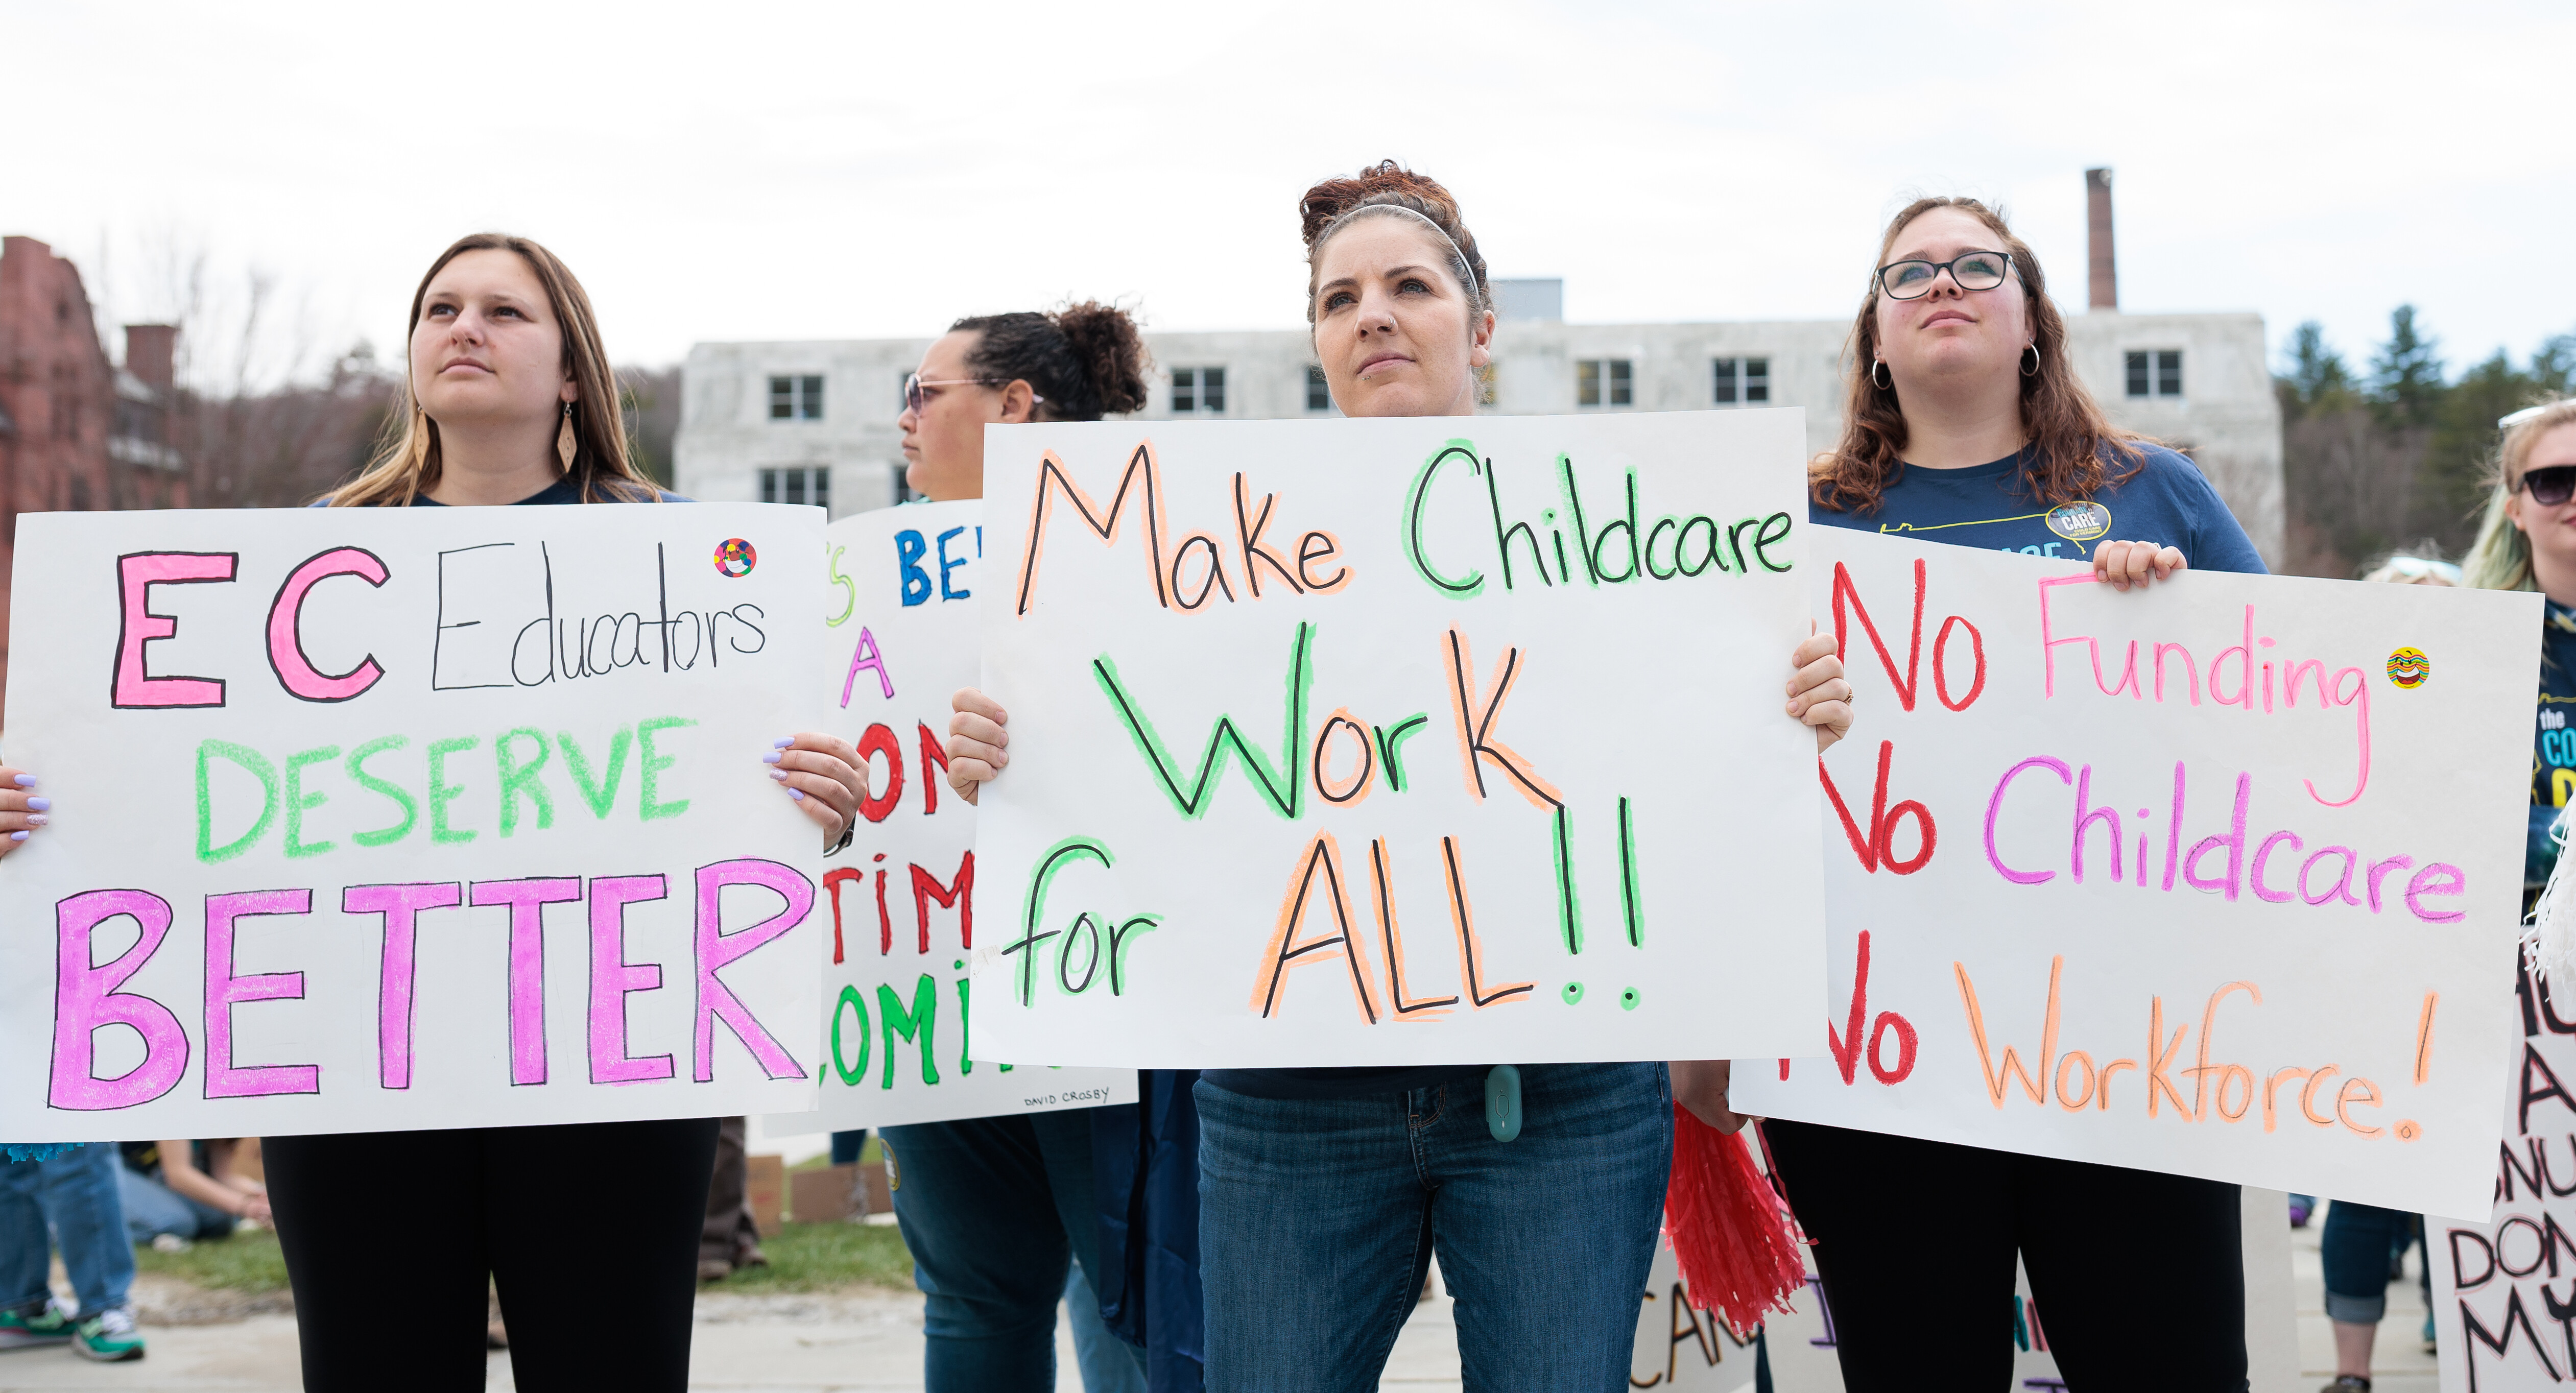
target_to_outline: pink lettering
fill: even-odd
[[[542,1084],[548,1082],[542,908],[545,904],[576,901],[582,897],[582,881],[577,878],[532,878],[516,880],[477,882],[471,886],[471,903],[476,906],[509,905],[511,912],[508,949],[509,1037],[513,1086]]]
[[[2206,891],[2223,890],[2226,899],[2232,902],[2239,897],[2245,853],[2244,843],[2250,798],[2250,773],[2240,773],[2236,786],[2231,828],[2229,834],[2208,837],[2195,844],[2183,861],[2183,879],[2193,888]],[[2227,869],[2223,878],[2203,878],[2196,873],[2205,853],[2221,849],[2227,851]],[[2178,840],[2181,834],[2178,820],[2172,834]]]
[[[136,1106],[162,1097],[181,1079],[188,1061],[190,1044],[174,1012],[149,997],[119,989],[151,959],[164,940],[174,917],[166,900],[137,889],[103,889],[69,897],[57,903],[57,984],[48,1106],[68,1110],[108,1110]],[[95,1077],[95,1033],[110,1025],[124,1025],[143,1037],[144,1059],[124,1075],[107,1080]],[[135,918],[141,930],[135,945],[103,968],[92,964],[91,942],[98,925],[121,916]]]
[[[390,576],[381,559],[362,548],[342,547],[323,552],[298,565],[284,581],[272,604],[267,623],[268,658],[283,687],[291,694],[311,702],[343,702],[365,692],[385,674],[370,654],[349,672],[335,676],[319,673],[303,650],[300,635],[301,609],[310,590],[323,579],[346,575],[354,575],[379,588]]]
[[[707,1083],[713,1079],[714,1024],[720,1018],[753,1055],[769,1078],[804,1078],[806,1072],[720,980],[719,970],[802,924],[814,904],[813,886],[802,874],[787,865],[761,859],[743,858],[700,867],[696,873],[696,1003],[694,1034],[694,1081]],[[775,892],[786,902],[783,910],[754,926],[729,934],[722,930],[720,893],[728,885],[757,885]]]
[[[233,1062],[233,1006],[269,1000],[300,1000],[305,996],[302,972],[236,975],[234,950],[237,919],[245,917],[310,914],[312,894],[308,888],[211,895],[205,899],[205,1028],[208,1048],[203,1087],[207,1098],[319,1093],[319,1068],[313,1065],[236,1066]]]
[[[2002,861],[1996,843],[1996,825],[2006,793],[2014,779],[2024,772],[2034,768],[2046,768],[2055,772],[2063,782],[2071,784],[2075,776],[2067,763],[2043,756],[2026,759],[2012,767],[1998,783],[1990,799],[1984,826],[1984,847],[1991,866],[2007,880],[2017,884],[2039,884],[2054,878],[2055,871],[2024,872],[2012,869]]]
[[[896,693],[878,645],[870,631],[863,624],[845,678],[841,707],[845,710],[850,703],[858,675],[864,670],[872,670],[880,683],[883,697],[890,700]]]
[[[662,900],[667,897],[666,878],[660,875],[593,878],[590,883],[589,910],[591,957],[589,1028],[590,1077],[593,1083],[631,1083],[673,1078],[675,1071],[672,1054],[636,1058],[628,1054],[626,994],[659,989],[662,985],[661,967],[654,963],[631,964],[624,960],[624,909],[627,904]]]
[[[2442,863],[2432,863],[2417,871],[2409,881],[2405,893],[2405,901],[2410,911],[2426,922],[2437,923],[2455,922],[2465,918],[2464,912],[2448,912],[2429,910],[2420,903],[2421,897],[2435,895],[2454,897],[2465,894],[2465,876],[2460,868]]]
[[[342,909],[349,914],[378,913],[384,917],[380,975],[379,1026],[380,1086],[390,1090],[407,1089],[411,1080],[415,1006],[416,916],[420,910],[458,906],[461,902],[461,886],[456,883],[410,883],[344,887]]]
[[[145,649],[150,642],[175,636],[177,618],[149,610],[150,590],[153,585],[233,581],[237,557],[231,553],[146,552],[119,557],[120,629],[110,702],[116,708],[223,707],[225,683],[219,679],[180,676],[154,677],[148,674]]]

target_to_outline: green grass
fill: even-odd
[[[705,1289],[751,1293],[820,1292],[859,1284],[909,1292],[914,1290],[912,1261],[897,1227],[835,1221],[815,1223],[786,1222],[776,1234],[762,1236],[761,1245],[770,1265],[743,1269]]]
[[[286,1289],[288,1282],[283,1256],[274,1232],[266,1230],[240,1231],[227,1238],[198,1240],[188,1251],[167,1255],[142,1244],[134,1249],[139,1271],[175,1277],[202,1288],[238,1291],[256,1295]]]

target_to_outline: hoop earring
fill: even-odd
[[[570,471],[577,454],[578,442],[572,419],[573,403],[565,402],[563,408],[563,416],[555,444],[557,453],[565,470]]]
[[[2034,377],[2038,374],[2041,364],[2040,356],[2034,342],[2026,345],[2026,351],[2029,356],[2028,364],[2022,368],[2022,375],[2026,377]]]
[[[1892,390],[1892,381],[1885,379],[1885,365],[1883,359],[1874,359],[1870,375],[1871,384],[1881,390]]]

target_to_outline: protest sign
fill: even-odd
[[[977,850],[995,932],[974,949],[979,1040],[996,1056],[1146,1068],[1711,1058],[1760,1039],[1785,1050],[1810,1037],[1822,980],[1812,733],[1784,713],[1791,649],[1808,634],[1801,417],[1789,411],[1617,416],[1004,426],[988,431],[984,689],[1009,713],[1010,765],[985,793]]]
[[[2576,1199],[2576,1044],[2576,1021],[2554,1003],[2545,986],[2526,970],[2518,974],[2518,993],[2506,1020],[2515,1039],[2505,1072],[2504,1138],[2492,1176],[2494,1204],[2485,1223],[2426,1217],[2428,1258],[2443,1393],[2506,1393],[2559,1386],[2576,1375]]]
[[[2486,1213],[2510,1014],[2508,970],[2518,923],[2537,596],[2195,572],[2136,594],[2093,583],[2090,566],[1818,528],[1811,582],[1818,614],[1841,636],[1861,724],[1825,760],[1831,1007],[1794,1062],[1738,1060],[1734,1104],[1745,1112],[2204,1177],[2438,1213]]]
[[[866,763],[871,793],[852,844],[823,875],[831,932],[822,943],[822,1072],[820,1112],[773,1118],[772,1129],[838,1130],[1134,1102],[1135,1071],[1029,1067],[977,1056],[965,955],[974,947],[976,881],[975,808],[954,795],[944,780],[952,693],[979,681],[984,532],[980,502],[918,504],[858,514],[827,529],[827,697],[835,704],[832,728],[855,743]]]
[[[0,1136],[55,1140],[282,1134],[703,1116],[812,1107],[819,831],[765,774],[774,740],[820,725],[819,509],[713,505],[51,514],[19,519],[8,695],[8,760],[40,777],[54,817],[0,867],[0,1056],[20,1064],[0,1080]]]

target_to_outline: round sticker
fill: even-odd
[[[2046,524],[2053,533],[2070,541],[2087,542],[2105,535],[2111,526],[2111,516],[2107,508],[2096,502],[2069,503],[2052,509],[2046,514]]]
[[[719,573],[728,577],[739,578],[748,575],[756,566],[756,551],[745,539],[733,538],[724,541],[714,551],[713,562]]]
[[[2430,679],[2430,659],[2419,649],[2410,646],[2397,648],[2388,657],[2386,670],[2388,679],[2400,689],[2412,689],[2420,686]]]

